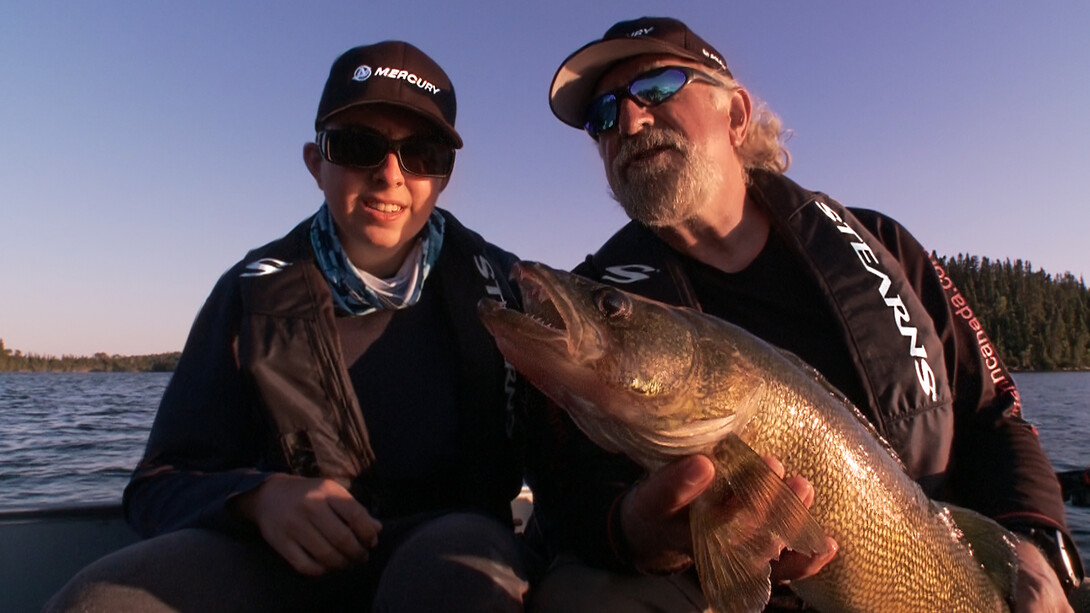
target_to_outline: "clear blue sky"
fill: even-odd
[[[465,140],[451,184],[439,202],[487,237],[526,258],[569,268],[620,226],[624,216],[609,197],[590,139],[554,119],[547,106],[547,86],[560,60],[619,20],[650,14],[678,16],[724,53],[736,77],[780,114],[793,133],[791,178],[848,204],[884,210],[906,224],[926,246],[948,256],[963,252],[996,258],[1022,258],[1052,274],[1090,275],[1090,168],[1090,2],[1018,1],[823,2],[794,0],[673,2],[558,0],[542,2],[360,1],[46,2],[7,2],[0,12],[0,336],[8,347],[41,354],[146,353],[180,350],[193,318],[218,276],[249,249],[281,235],[319,206],[322,197],[301,162],[322,85],[333,58],[351,46],[391,38],[409,40],[437,59],[454,81],[459,103],[458,128]]]

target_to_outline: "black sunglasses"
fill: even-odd
[[[694,80],[717,85],[724,85],[707,74],[682,66],[666,66],[643,73],[637,76],[627,85],[602,94],[589,103],[586,111],[584,128],[596,141],[601,133],[614,127],[618,118],[620,98],[629,98],[644,107],[656,106],[667,100]]]
[[[322,130],[316,134],[316,143],[320,152],[327,161],[337,165],[358,168],[374,168],[382,164],[389,152],[396,152],[400,168],[404,171],[418,176],[435,177],[446,177],[450,175],[454,166],[455,152],[453,146],[433,137],[417,135],[394,141],[373,130],[356,128]]]

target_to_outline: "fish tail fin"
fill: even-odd
[[[1014,593],[1017,580],[1018,563],[1014,544],[1017,538],[1005,528],[993,520],[973,510],[950,504],[943,504],[941,507],[955,523],[962,541],[970,550],[974,558],[983,568],[987,576],[1008,602]]]
[[[715,448],[712,455],[718,476],[715,482],[690,508],[690,518],[694,547],[694,557],[702,587],[712,609],[718,613],[762,610],[771,595],[770,564],[784,547],[808,555],[827,551],[824,531],[790,488],[753,450],[734,434],[728,434]]]

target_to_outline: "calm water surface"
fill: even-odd
[[[0,509],[27,508],[57,504],[117,502],[134,466],[141,456],[159,400],[171,375],[167,373],[0,373]]]
[[[118,501],[131,471],[141,456],[160,396],[170,378],[170,373],[10,374],[0,372],[0,511],[49,505]],[[1014,377],[1022,393],[1025,417],[1037,426],[1043,446],[1057,471],[1090,466],[1090,373],[1018,373]],[[1090,509],[1067,506],[1068,520],[1085,560],[1090,552]]]
[[[1015,373],[1014,378],[1022,396],[1024,417],[1036,426],[1042,446],[1057,471],[1080,469],[1090,467],[1090,372],[1059,372],[1055,373]],[[1077,507],[1067,504],[1066,508],[1068,525],[1079,548],[1086,569],[1090,567],[1090,507]]]

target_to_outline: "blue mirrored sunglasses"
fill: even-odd
[[[640,74],[627,85],[605,93],[591,101],[587,108],[584,128],[596,141],[601,133],[615,127],[618,117],[620,99],[626,97],[645,107],[655,106],[667,100],[694,80],[717,85],[723,84],[706,74],[684,66],[666,66]]]

